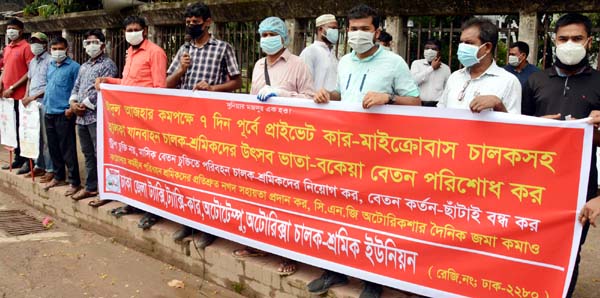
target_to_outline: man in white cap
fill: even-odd
[[[315,42],[311,45],[303,50],[300,56],[308,67],[313,77],[314,83],[314,90],[318,90],[325,89],[329,91],[334,90],[336,86],[338,59],[334,47],[337,43],[338,39],[338,24],[334,15],[330,14],[325,14],[320,16],[316,19],[317,35]]]

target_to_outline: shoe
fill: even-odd
[[[212,244],[217,238],[217,237],[211,234],[204,232],[202,235],[194,240],[195,244],[198,249],[203,249]]]
[[[150,213],[146,213],[140,220],[138,224],[138,227],[144,230],[146,230],[150,228],[155,224],[156,224],[159,218],[159,217],[155,215]]]
[[[31,170],[29,164],[25,163],[27,164],[24,165],[20,168],[19,169],[16,174],[19,175],[21,175],[26,174],[31,172]]]
[[[33,172],[34,177],[38,177],[43,176],[41,177],[45,176],[46,173],[45,170],[39,168],[35,168]],[[31,172],[29,172],[23,177],[27,178],[31,178]]]
[[[2,167],[3,170],[16,169],[21,168],[23,166],[24,162],[20,161],[14,161],[11,166],[7,165],[3,166]]]
[[[70,185],[69,190],[68,188],[66,192],[65,190],[64,196],[68,197],[71,196],[72,196],[78,192],[83,187],[79,186]]]
[[[359,297],[360,298],[380,298],[383,288],[381,285],[365,281],[364,283],[365,283],[364,287]]]
[[[324,294],[326,292],[333,286],[339,285],[343,285],[348,283],[348,279],[346,275],[341,274],[329,271],[325,271],[319,278],[314,280],[310,282],[307,286],[308,291],[313,294],[318,295]]]
[[[192,228],[185,226],[183,226],[172,235],[173,241],[179,242],[180,241],[184,238],[192,234]]]
[[[53,180],[54,178],[54,173],[50,172],[46,172],[40,179],[40,183],[47,183]]]

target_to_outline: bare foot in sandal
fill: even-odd
[[[297,264],[295,261],[288,259],[283,259],[280,264],[278,268],[278,272],[280,276],[286,276],[291,275],[295,273],[297,269]]]
[[[252,248],[248,247],[246,247],[241,249],[237,249],[232,252],[232,255],[237,258],[258,257],[266,256],[267,254],[266,252]]]

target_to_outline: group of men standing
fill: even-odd
[[[582,118],[590,116],[600,123],[600,99],[600,73],[590,67],[587,53],[591,44],[591,23],[588,18],[579,14],[566,14],[556,22],[556,54],[554,66],[541,72],[526,61],[529,50],[527,44],[519,42],[510,47],[509,65],[504,69],[498,66],[493,58],[498,41],[498,28],[489,19],[473,18],[463,25],[457,55],[464,68],[452,73],[447,65],[442,62],[442,43],[433,39],[424,43],[423,59],[414,61],[410,69],[403,58],[389,50],[389,38],[381,38],[379,14],[369,6],[359,4],[348,12],[348,43],[353,51],[338,60],[336,50],[339,37],[338,23],[334,15],[324,14],[316,19],[316,41],[297,56],[288,51],[288,30],[284,21],[277,17],[266,18],[259,24],[260,46],[266,56],[256,62],[252,74],[251,93],[263,102],[274,96],[305,98],[320,104],[335,101],[350,104],[360,103],[366,109],[376,106],[421,105],[430,107],[468,109],[477,113],[489,110],[557,119]],[[148,39],[148,29],[144,19],[137,16],[127,17],[124,22],[126,40],[129,44],[122,78],[117,78],[117,66],[105,53],[105,37],[99,29],[85,33],[84,47],[89,58],[82,66],[68,57],[69,45],[64,38],[59,37],[49,41],[45,34],[38,32],[31,35],[30,43],[23,39],[23,23],[17,20],[9,20],[7,34],[11,42],[4,50],[4,71],[1,79],[0,92],[4,98],[15,98],[15,111],[20,103],[26,106],[35,100],[41,104],[42,123],[40,153],[32,170],[16,148],[14,162],[6,168],[19,168],[18,173],[41,176],[45,189],[70,184],[65,194],[75,201],[98,195],[96,160],[96,107],[101,83],[143,87],[232,92],[242,87],[241,73],[233,47],[226,42],[216,39],[208,32],[213,20],[209,7],[202,3],[188,5],[185,11],[186,33],[192,38],[180,47],[169,68],[165,51]],[[308,290],[314,294],[324,293],[332,286],[347,283],[347,277],[330,271],[308,285]],[[582,245],[590,222],[594,223],[600,209],[600,199],[594,199],[587,204],[581,219],[585,224]],[[76,151],[76,129],[85,159],[86,185],[82,190]],[[596,166],[591,166],[588,199],[595,198],[598,184]],[[381,286],[366,282],[361,298],[381,296]],[[233,252],[234,256],[240,258],[266,255],[262,251],[247,247]],[[202,233],[195,240],[197,248],[205,248],[217,238],[212,234]],[[280,275],[293,274],[296,270],[295,261],[283,259],[279,268]],[[160,219],[155,215],[147,213],[139,222],[139,228],[148,229]],[[140,211],[130,206],[122,206],[111,211],[116,217]],[[187,226],[173,234],[174,240],[180,240],[196,231]],[[95,199],[89,204],[96,207],[107,202]],[[577,265],[569,293],[573,292],[577,275]]]

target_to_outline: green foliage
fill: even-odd
[[[101,8],[101,0],[85,0],[81,1],[69,0],[35,0],[25,7],[23,12],[25,16],[39,16],[48,17],[54,15],[58,15],[73,12],[95,9]]]
[[[231,284],[232,290],[237,293],[240,294],[244,291],[245,286],[241,283],[239,283],[235,282]]]

